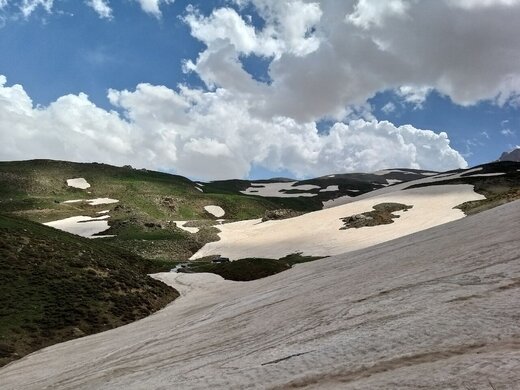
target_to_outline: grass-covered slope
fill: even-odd
[[[318,205],[309,205],[299,200],[271,199],[252,197],[224,188],[213,188],[207,192],[205,187],[181,176],[151,171],[93,163],[77,163],[47,160],[32,160],[16,162],[0,162],[0,212],[9,213],[42,223],[80,215],[95,217],[99,211],[110,209],[109,230],[102,233],[117,236],[109,240],[112,245],[123,248],[150,259],[160,259],[169,261],[187,259],[207,242],[219,239],[216,235],[217,230],[208,223],[196,234],[190,234],[176,227],[171,221],[182,220],[204,220],[211,222],[217,219],[203,208],[209,205],[215,205],[224,208],[226,220],[238,220],[263,217],[266,211],[287,208],[307,211],[315,209]],[[66,200],[103,198],[107,197],[118,200],[116,204],[92,206],[83,202],[64,204]],[[73,178],[83,178],[92,186],[86,189],[79,189],[68,186],[66,180]]]
[[[99,197],[108,197],[119,200],[121,205],[144,217],[161,220],[170,219],[200,219],[213,217],[204,210],[205,205],[218,205],[226,210],[226,219],[242,219],[262,216],[265,210],[279,207],[273,201],[262,199],[253,199],[238,193],[212,191],[211,195],[197,190],[195,182],[181,176],[146,170],[140,170],[129,167],[116,167],[105,164],[91,163],[77,163],[48,160],[32,160],[16,162],[0,162],[0,211],[16,211],[25,210],[31,218],[43,222],[50,219],[70,214],[70,208],[81,207],[75,204],[61,207],[60,202],[73,199],[87,199]],[[68,187],[65,180],[77,177],[85,178],[91,187],[85,190]]]
[[[127,252],[106,245],[99,241],[82,238],[26,220],[0,214],[0,366],[38,349],[55,343],[117,327],[144,317],[161,308],[178,296],[175,290],[149,277],[147,273],[159,270],[154,264]]]
[[[354,196],[388,184],[387,179],[409,180],[422,176],[422,172],[397,170],[382,174],[356,174],[334,175],[298,182],[294,185],[312,184],[318,187],[308,191],[317,194],[313,197],[265,197],[241,194],[254,182],[243,180],[233,180],[198,183],[181,176],[146,170],[134,169],[130,166],[118,167],[96,163],[78,163],[48,160],[33,160],[14,162],[0,162],[0,212],[9,213],[31,220],[43,223],[76,216],[99,217],[99,212],[109,209],[109,229],[100,234],[116,237],[103,239],[114,246],[128,250],[142,257],[169,262],[186,260],[207,243],[218,239],[218,230],[214,226],[216,217],[206,211],[205,206],[216,205],[225,211],[224,219],[231,221],[265,217],[267,213],[277,210],[300,213],[322,209],[324,201],[344,195]],[[190,233],[178,228],[172,221],[197,221],[202,223],[198,233]],[[108,198],[119,200],[114,204],[93,206],[84,202],[74,203],[63,203],[70,200]],[[67,186],[67,179],[83,178],[91,185],[84,190]],[[266,183],[284,181],[289,179],[260,180],[254,183]],[[338,186],[338,191],[319,192],[329,186]]]
[[[218,263],[205,260],[188,262],[184,264],[185,266],[179,270],[179,272],[188,273],[201,273],[199,272],[213,273],[221,276],[225,279],[235,281],[250,281],[259,279],[279,273],[289,269],[298,264],[312,261],[324,258],[315,256],[304,256],[298,253],[295,253],[278,259],[260,258],[246,258],[228,262]]]

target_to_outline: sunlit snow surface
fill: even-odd
[[[209,205],[204,207],[204,209],[209,213],[218,218],[219,218],[225,215],[225,211],[219,206],[211,205]]]
[[[71,217],[46,223],[45,225],[77,235],[90,238],[95,238],[93,236],[109,229],[108,221],[109,215],[103,215],[99,217],[79,216]]]
[[[72,179],[67,179],[67,185],[70,187],[81,189],[86,189],[90,187],[90,184],[83,178],[74,178]]]

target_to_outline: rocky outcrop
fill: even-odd
[[[290,209],[278,209],[274,210],[267,210],[265,213],[263,219],[262,217],[262,222],[268,221],[271,220],[279,220],[296,217],[303,214],[303,212],[297,211]]]
[[[174,212],[177,211],[177,205],[178,201],[174,198],[170,196],[165,196],[160,200],[160,204],[166,207],[170,210]]]
[[[344,230],[352,228],[357,228],[387,224],[393,223],[393,219],[399,218],[399,215],[392,213],[396,211],[406,211],[412,207],[412,206],[396,203],[383,203],[373,206],[373,211],[353,215],[340,219],[344,222],[344,226],[339,230]]]

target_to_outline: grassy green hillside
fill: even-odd
[[[212,190],[209,194],[197,191],[195,183],[184,177],[153,171],[132,169],[131,167],[116,167],[104,164],[76,163],[46,160],[34,160],[17,162],[0,162],[0,208],[4,211],[16,211],[25,210],[27,215],[42,222],[58,217],[68,215],[71,209],[79,206],[67,205],[68,209],[59,206],[60,202],[73,199],[86,199],[100,197],[108,197],[120,200],[120,204],[128,207],[151,219],[175,219],[182,220],[212,218],[203,208],[207,205],[217,205],[225,208],[227,219],[242,219],[262,216],[264,209],[275,208],[279,205],[270,200],[258,199],[227,191]],[[92,186],[86,190],[77,189],[67,186],[66,179],[84,177]]]
[[[169,261],[186,259],[206,243],[218,239],[217,230],[212,227],[216,218],[203,209],[209,205],[216,205],[224,208],[226,220],[238,220],[262,217],[266,211],[284,208],[308,211],[320,208],[322,203],[313,204],[299,199],[268,199],[243,195],[224,186],[198,187],[208,192],[201,192],[191,180],[180,176],[151,171],[93,163],[76,163],[46,160],[34,160],[17,162],[0,162],[0,212],[9,213],[41,223],[81,215],[95,217],[99,211],[110,209],[109,230],[103,233],[117,236],[106,240],[115,246],[123,248],[150,259],[160,259]],[[195,220],[205,222],[198,233],[192,234],[178,228],[170,221]],[[83,202],[63,204],[68,200],[102,198],[106,197],[119,200],[116,204],[92,206]],[[86,190],[69,187],[65,180],[79,177],[84,178],[92,186]]]
[[[304,256],[299,253],[294,253],[279,259],[259,258],[247,258],[229,262],[220,263],[216,263],[206,260],[198,260],[185,263],[183,267],[177,272],[188,273],[194,273],[207,272],[217,274],[228,280],[239,281],[248,281],[255,280],[279,273],[289,269],[295,265],[320,259],[326,257],[312,256]]]
[[[175,290],[151,278],[146,274],[160,269],[161,265],[140,258],[128,252],[111,247],[98,240],[92,240],[73,235],[29,221],[0,214],[0,366],[38,349],[55,343],[120,326],[148,315],[164,306],[179,295]]]

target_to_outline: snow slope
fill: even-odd
[[[441,182],[459,179],[466,176],[477,177],[486,176],[490,176],[490,174],[475,174],[475,172],[479,172],[483,169],[482,167],[472,168],[473,169],[462,170],[459,172],[443,173],[431,175],[423,175],[429,176],[420,179],[394,184],[388,187],[377,189],[373,191],[365,193],[356,197],[345,196],[339,197],[322,203],[324,208],[330,208],[368,198],[399,191],[404,190],[412,186],[424,184],[432,184],[437,182]],[[387,173],[390,171],[379,171]],[[495,172],[492,176],[496,176]],[[504,173],[500,173],[501,176]]]
[[[213,255],[220,255],[234,259],[253,257],[279,258],[291,253],[302,252],[307,255],[325,256],[343,253],[363,248],[464,217],[464,213],[454,207],[466,201],[484,199],[482,195],[474,193],[472,185],[442,185],[393,192],[355,202],[302,215],[298,217],[276,221],[246,220],[219,226],[219,241],[208,243],[193,255],[192,259]],[[357,229],[339,230],[343,225],[341,218],[369,211],[375,205],[387,202],[400,203],[413,206],[409,211],[396,213],[401,216],[391,224]]]
[[[300,265],[286,272],[248,283],[232,283],[213,277],[208,281],[204,275],[173,276],[164,274],[157,276],[182,289],[183,296],[161,311],[143,320],[109,331],[49,347],[0,369],[0,389],[176,389],[285,388],[290,386],[320,389],[451,389],[480,388],[514,389],[520,381],[520,324],[518,317],[520,266],[520,202],[514,202],[483,213],[359,251]]]

